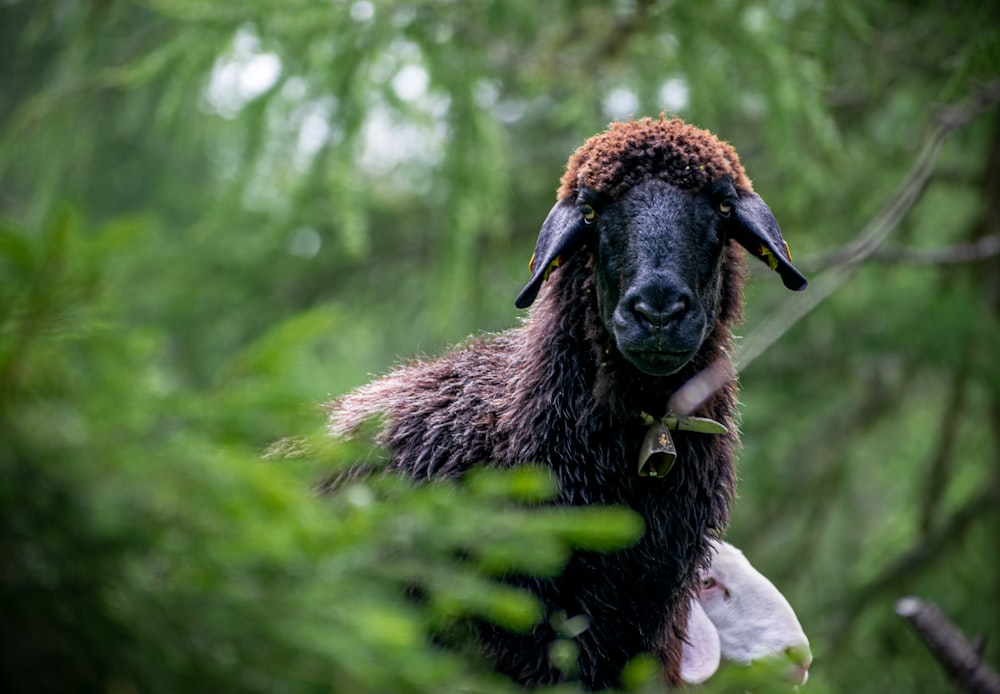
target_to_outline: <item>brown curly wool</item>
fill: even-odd
[[[636,465],[650,429],[643,416],[664,417],[674,394],[706,367],[725,368],[733,348],[733,328],[741,320],[747,246],[757,258],[778,257],[784,245],[770,211],[755,194],[733,148],[705,130],[661,117],[614,123],[571,155],[555,204],[538,235],[545,259],[532,275],[531,311],[520,326],[433,357],[412,362],[329,403],[330,433],[345,439],[368,434],[367,422],[376,424],[375,440],[392,454],[384,468],[421,480],[460,478],[484,461],[501,469],[536,463],[549,469],[558,483],[556,506],[626,506],[642,517],[646,532],[632,545],[607,554],[582,547],[572,552],[558,576],[507,575],[504,580],[537,596],[545,614],[526,632],[509,631],[488,621],[476,622],[482,650],[496,670],[526,688],[577,680],[588,690],[621,689],[623,671],[636,656],[654,651],[663,663],[665,680],[679,685],[689,606],[699,586],[699,569],[708,563],[710,538],[720,537],[727,524],[736,482],[735,458],[739,447],[737,382],[731,379],[710,395],[694,414],[721,422],[729,433],[711,436],[689,431],[675,431],[676,459],[668,476],[640,477]],[[598,251],[600,238],[579,218],[584,208],[572,199],[581,185],[607,197],[601,211],[608,221],[618,217],[614,231],[644,232],[646,243],[681,244],[678,256],[711,269],[705,284],[706,327],[696,353],[675,372],[656,376],[641,370],[621,351],[610,319],[602,312],[600,277],[612,276]],[[731,223],[684,218],[689,235],[674,231],[665,223],[645,230],[641,214],[663,190],[630,199],[634,219],[629,227],[619,204],[637,184],[655,179],[694,193],[728,175],[737,189]],[[588,627],[572,638],[578,655],[566,672],[550,656],[552,644],[567,638],[557,626],[561,619],[583,615]],[[741,231],[744,241],[732,234],[703,258],[700,232]],[[670,190],[670,197],[708,218],[708,200]],[[785,258],[781,267],[796,289],[805,281]],[[359,477],[373,472],[361,466],[344,474]]]
[[[645,118],[628,122],[613,122],[606,131],[590,138],[570,157],[558,191],[558,200],[573,197],[582,186],[615,199],[639,182],[658,179],[681,188],[697,190],[727,174],[731,176],[736,187],[752,191],[752,184],[745,172],[733,147],[717,138],[710,132],[685,123],[678,118],[666,120],[662,115],[657,119]]]

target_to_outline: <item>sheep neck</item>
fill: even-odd
[[[664,417],[657,419],[643,411],[641,415],[648,429],[640,448],[638,459],[638,474],[642,477],[662,477],[669,473],[677,457],[677,452],[670,431],[688,431],[713,435],[724,435],[729,433],[728,428],[722,423],[710,418],[690,416],[681,416],[669,413]]]
[[[600,316],[592,270],[592,256],[580,252],[553,273],[547,288],[539,297],[526,327],[534,335],[531,339],[536,344],[543,342],[549,346],[542,348],[539,379],[546,374],[576,369],[582,382],[590,384],[590,391],[577,394],[585,399],[580,416],[589,416],[596,410],[607,410],[617,417],[635,419],[647,412],[657,419],[667,416],[671,409],[671,398],[682,386],[711,365],[728,364],[732,338],[729,326],[739,316],[741,305],[740,282],[727,277],[729,287],[735,284],[735,292],[723,292],[715,325],[696,356],[678,372],[665,376],[654,376],[641,372],[621,354]],[[712,402],[718,398],[728,399],[731,389],[723,388],[707,399],[697,414],[709,416]],[[678,413],[688,415],[696,413],[685,410]]]
[[[642,373],[620,353],[599,315],[590,254],[585,251],[577,254],[553,273],[539,297],[524,328],[530,333],[529,342],[539,347],[527,368],[534,374],[528,378],[538,386],[521,390],[528,398],[560,387],[558,403],[551,414],[569,424],[602,421],[612,429],[630,429],[636,438],[630,446],[636,457],[639,476],[663,477],[674,465],[670,450],[675,440],[670,431],[684,431],[698,437],[710,432],[738,446],[735,421],[737,385],[730,378],[694,407],[675,407],[674,397],[692,378],[709,368],[732,374],[728,356],[732,341],[730,325],[741,316],[742,256],[731,257],[724,266],[723,289],[714,328],[695,357],[677,373],[658,377]],[[700,428],[690,418],[680,427],[680,416],[699,416]],[[556,375],[574,374],[571,380]]]

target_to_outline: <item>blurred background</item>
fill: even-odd
[[[353,453],[323,444],[320,404],[404,360],[518,324],[512,301],[527,278],[528,258],[570,152],[611,120],[667,113],[711,130],[733,144],[813,286],[795,298],[763,266],[754,268],[747,294],[739,496],[728,537],[788,595],[813,643],[815,662],[806,692],[951,691],[942,669],[893,608],[897,598],[913,594],[936,602],[970,638],[986,634],[985,658],[1000,667],[1000,425],[1000,115],[1000,4],[983,0],[444,1],[256,0],[2,0],[0,8],[0,625],[5,691],[502,691],[471,653],[438,651],[427,635],[470,614],[522,628],[536,618],[534,603],[492,581],[500,565],[555,572],[569,546],[625,543],[636,529],[620,514],[575,519],[511,509],[510,499],[539,499],[551,492],[544,474],[484,477],[474,484],[415,490],[358,486],[327,500],[310,492],[316,477]],[[398,587],[418,583],[431,596],[426,606],[401,602]]]

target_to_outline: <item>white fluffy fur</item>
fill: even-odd
[[[702,586],[697,600],[693,601],[682,662],[681,673],[684,680],[691,683],[702,682],[716,671],[722,659],[745,664],[766,658],[783,657],[789,659],[789,677],[800,685],[806,681],[812,658],[808,640],[792,608],[786,599],[770,581],[754,568],[740,550],[725,542],[713,542],[713,562],[702,574]]]

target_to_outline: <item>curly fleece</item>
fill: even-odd
[[[686,189],[700,189],[728,173],[738,189],[752,190],[752,184],[745,172],[733,147],[717,138],[710,132],[685,123],[679,119],[665,120],[662,116],[655,120],[651,118],[612,123],[606,131],[590,138],[570,157],[558,191],[559,200],[574,196],[581,186],[615,199],[640,182],[655,179]]]

